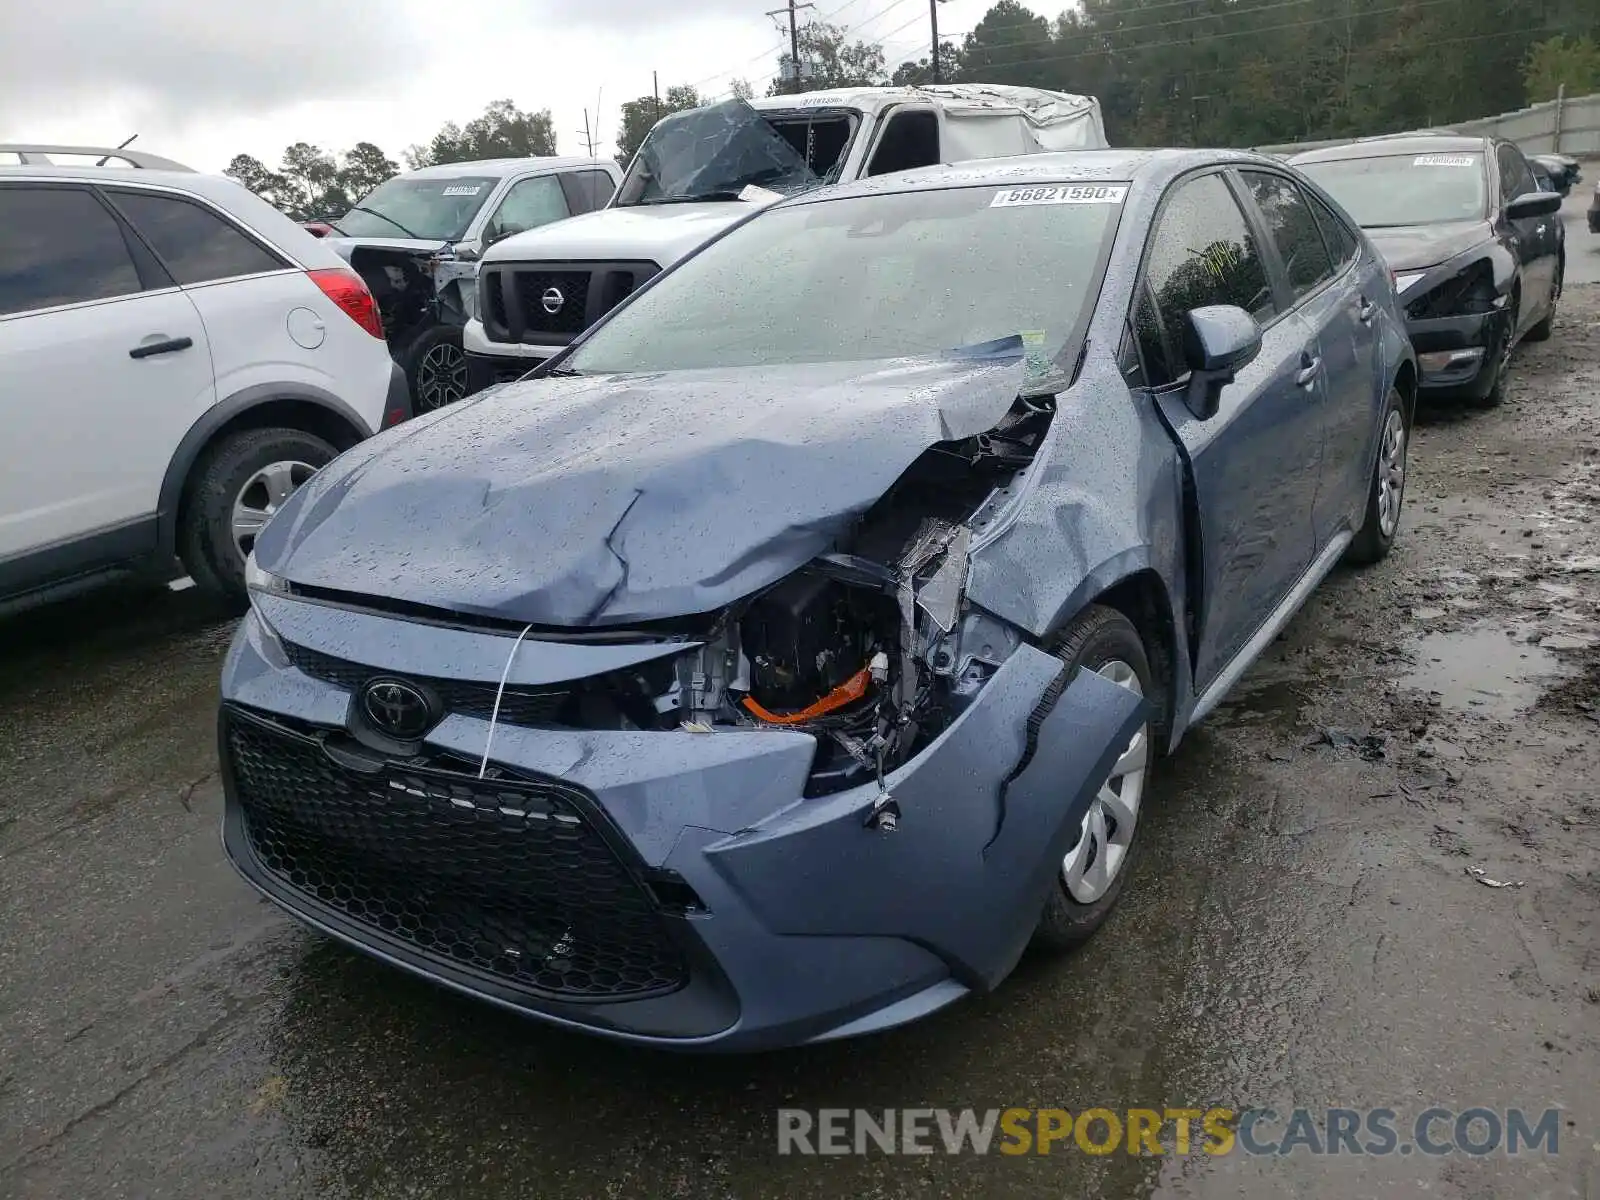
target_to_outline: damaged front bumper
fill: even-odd
[[[863,1034],[905,1023],[1001,981],[1017,963],[1090,800],[1145,715],[1143,699],[1094,674],[1080,672],[1050,706],[1062,662],[1026,644],[1016,650],[947,729],[883,780],[818,798],[803,797],[817,742],[812,734],[780,729],[655,732],[539,727],[515,712],[495,725],[488,778],[478,780],[491,723],[465,700],[425,735],[423,753],[398,759],[351,751],[342,736],[356,719],[357,689],[373,676],[444,679],[451,688],[495,691],[513,641],[496,633],[431,626],[281,597],[258,596],[227,657],[220,728],[227,854],[247,880],[296,917],[366,952],[438,983],[551,1023],[622,1040],[690,1049],[749,1050]],[[604,645],[525,640],[515,656],[510,685],[551,688],[635,661],[682,652],[684,643]],[[872,821],[888,796],[900,818],[891,833]]]
[[[1500,346],[1510,319],[1509,309],[1499,309],[1486,313],[1407,321],[1407,330],[1417,354],[1422,393],[1441,398],[1483,399],[1495,384],[1496,348]]]

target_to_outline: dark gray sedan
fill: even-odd
[[[542,1020],[617,1039],[682,1048],[748,1049],[861,1035],[913,1020],[1003,981],[1029,945],[1068,949],[1101,926],[1129,878],[1153,767],[1219,701],[1337,562],[1381,559],[1397,534],[1417,373],[1386,268],[1362,234],[1292,169],[1251,155],[1169,151],[1077,153],[936,169],[809,194],[760,211],[644,288],[533,379],[501,387],[362,443],[301,488],[255,543],[252,606],[226,661],[220,722],[228,855],[248,881],[303,921],[403,969]]]

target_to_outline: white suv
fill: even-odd
[[[175,556],[200,588],[223,595],[243,595],[243,565],[259,528],[296,487],[345,448],[411,415],[405,379],[386,349],[377,306],[365,283],[335,251],[232,180],[200,174],[142,152],[0,144],[0,609],[22,608],[133,570],[171,570]]]

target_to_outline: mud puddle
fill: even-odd
[[[1478,623],[1456,631],[1429,633],[1419,638],[1412,649],[1416,665],[1398,680],[1403,686],[1436,695],[1444,707],[1460,711],[1476,710],[1493,717],[1508,718],[1532,706],[1550,684],[1571,674],[1548,646],[1528,642],[1518,631],[1493,623]]]

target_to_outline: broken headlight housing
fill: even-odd
[[[1500,299],[1495,283],[1492,264],[1486,259],[1479,259],[1412,300],[1406,305],[1406,314],[1412,321],[1491,313],[1499,307]]]

